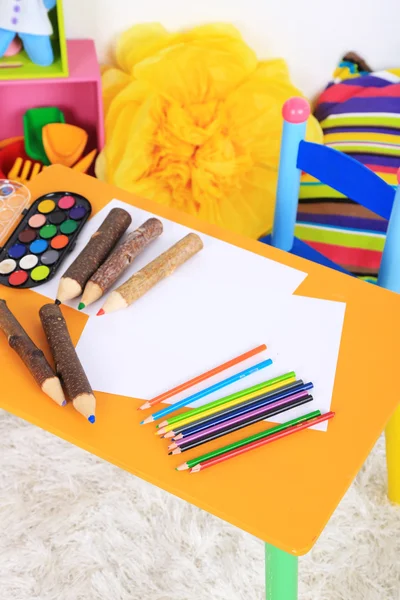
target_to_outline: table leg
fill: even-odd
[[[388,479],[388,495],[390,500],[395,503],[400,504],[400,408],[399,406],[390,421],[386,429],[386,450]]]
[[[298,596],[298,558],[266,543],[265,551],[266,567],[266,600],[297,600]]]

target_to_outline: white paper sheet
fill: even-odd
[[[140,398],[148,399],[256,346],[266,342],[269,350],[172,399],[176,401],[237,372],[270,356],[274,361],[273,365],[190,406],[196,406],[294,369],[300,379],[314,381],[313,402],[273,418],[281,422],[316,409],[326,412],[330,406],[346,304],[291,295],[307,275],[301,272],[200,233],[205,248],[168,278],[160,283],[128,309],[104,316],[89,318],[78,344],[77,350],[94,390]],[[115,287],[189,232],[188,228],[162,218],[165,233],[137,258]],[[121,206],[133,215],[132,231],[152,215],[122,202],[114,200],[89,222],[69,262],[73,260],[112,207]],[[54,299],[58,284],[57,280],[40,287],[37,291]],[[102,304],[102,300],[87,309],[88,315],[94,315]]]

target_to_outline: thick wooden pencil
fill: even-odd
[[[293,386],[285,386],[285,390],[281,388],[269,394],[245,402],[232,408],[218,413],[200,421],[196,421],[182,429],[174,437],[174,441],[180,440],[200,431],[227,421],[233,418],[238,417],[258,408],[267,407],[278,401],[290,398],[295,394],[302,392],[307,392],[314,387],[312,383],[303,384],[303,381],[301,385]]]
[[[335,412],[329,412],[327,413],[315,418],[282,430],[267,437],[251,443],[209,460],[198,464],[191,468],[191,473],[196,473],[236,457],[244,453],[247,453],[260,447],[301,431],[309,428],[325,421],[331,419],[335,416]]]
[[[18,354],[43,392],[47,395],[59,405],[64,406],[66,402],[60,381],[51,367],[43,353],[33,342],[17,319],[9,309],[5,300],[0,298],[0,328],[4,333],[7,338],[9,346]]]
[[[96,400],[91,387],[84,370],[77,355],[71,339],[69,333],[66,322],[63,316],[59,305],[55,304],[46,304],[40,309],[39,314],[54,360],[57,372],[60,376],[68,396],[73,403],[74,408],[79,412],[91,423],[95,423],[95,418]]]
[[[201,382],[214,376],[233,366],[234,366],[250,358],[267,349],[267,345],[263,344],[220,365],[184,383],[179,385],[172,389],[157,396],[143,404],[138,410],[145,410],[170,398]]]
[[[142,269],[136,273],[116,290],[112,292],[106,301],[103,307],[97,314],[100,315],[107,314],[127,307],[133,303],[145,294],[159,282],[166,277],[172,275],[177,268],[183,264],[203,248],[203,242],[197,234],[190,233]]]
[[[61,278],[57,294],[57,298],[60,302],[64,302],[80,296],[87,282],[103,262],[128,228],[132,220],[130,214],[122,208],[113,208],[102,223],[99,228],[92,236],[87,244],[69,267]]]
[[[135,258],[154,240],[163,233],[163,226],[160,220],[154,218],[150,218],[137,229],[128,235],[125,241],[124,241],[114,249],[106,260],[91,277],[87,283],[83,293],[82,299],[78,307],[81,310],[101,298],[110,288],[130,265]]]
[[[217,426],[210,429],[210,433],[203,435],[204,431],[194,435],[192,441],[188,441],[184,439],[177,443],[178,447],[169,454],[179,454],[187,451],[234,432],[249,426],[265,419],[312,401],[314,398],[306,393],[296,395],[299,397],[292,401],[286,402],[282,400],[276,403],[277,406],[269,412],[265,407],[256,411],[252,411],[251,416],[247,415],[247,418],[240,417],[232,420],[232,424],[228,427]]]
[[[193,409],[172,418],[172,422],[166,426],[165,421],[160,424],[156,435],[163,435],[171,431],[175,431],[176,425],[185,426],[194,422],[198,419],[199,414],[204,417],[216,414],[223,408],[233,407],[238,405],[245,400],[255,399],[261,394],[265,394],[281,387],[282,383],[280,379],[287,376],[285,374],[243,390],[217,400],[197,409]],[[290,377],[285,379],[286,382],[290,382],[296,379]],[[202,408],[207,410],[201,411]]]

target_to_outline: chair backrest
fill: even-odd
[[[274,221],[272,236],[272,245],[290,252],[293,245],[299,194],[301,172],[304,171],[382,217],[390,221],[378,280],[378,284],[394,291],[400,292],[400,186],[395,190],[372,171],[351,157],[326,146],[305,141],[306,126],[310,111],[309,103],[303,98],[292,98],[285,103],[282,110],[284,120]]]

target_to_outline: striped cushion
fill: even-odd
[[[353,54],[344,58],[334,75],[334,79],[319,98],[315,113],[323,128],[325,144],[351,156],[371,169],[391,185],[396,186],[396,173],[400,166],[400,69],[370,73],[364,62]],[[387,222],[307,174],[302,175],[296,235],[331,260],[364,279],[375,280],[379,268],[385,237]]]

